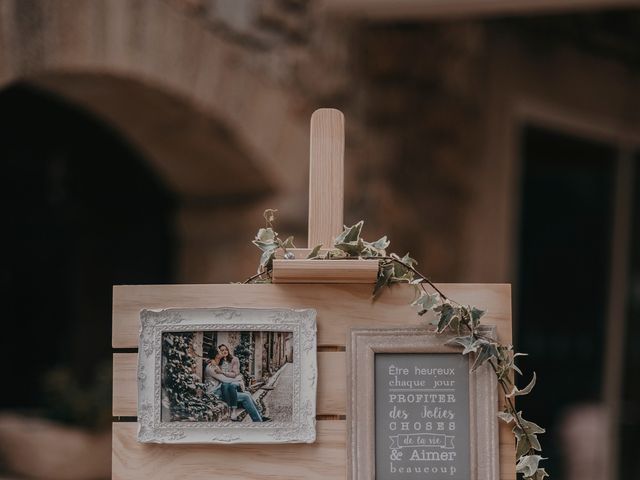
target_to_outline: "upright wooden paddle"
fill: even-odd
[[[309,208],[308,225],[308,249],[289,249],[296,259],[275,259],[273,267],[273,283],[375,283],[378,269],[378,262],[374,260],[306,260],[307,255],[314,247],[321,244],[325,252],[333,247],[334,238],[343,230],[344,192],[344,116],[338,109],[317,109],[311,117],[310,138]]]

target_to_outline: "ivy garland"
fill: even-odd
[[[379,269],[376,283],[373,290],[374,300],[381,292],[383,287],[398,283],[405,283],[415,286],[418,295],[411,305],[417,308],[418,316],[430,311],[434,313],[434,318],[430,323],[436,326],[436,333],[452,333],[458,335],[449,342],[463,346],[462,355],[475,354],[473,371],[488,362],[496,375],[498,382],[505,395],[506,403],[503,411],[498,413],[499,419],[513,426],[512,430],[516,439],[516,472],[522,475],[523,480],[541,480],[550,475],[538,464],[544,459],[540,454],[542,449],[537,435],[546,432],[543,428],[523,417],[522,412],[515,409],[514,397],[530,394],[536,382],[536,374],[525,388],[519,389],[513,381],[514,373],[523,374],[515,363],[515,358],[527,354],[515,353],[512,345],[503,345],[479,332],[480,319],[486,313],[474,306],[460,304],[447,296],[423,274],[416,269],[417,262],[407,254],[401,257],[393,253],[387,254],[386,250],[390,243],[386,236],[370,243],[361,237],[364,220],[350,227],[345,227],[341,234],[336,237],[333,249],[321,253],[321,244],[313,248],[306,259],[373,259],[379,261]],[[264,212],[265,227],[259,229],[253,242],[262,252],[257,274],[247,279],[244,283],[271,283],[273,260],[279,251],[285,259],[295,258],[288,249],[295,248],[292,235],[283,241],[273,227],[277,210],[269,209]]]

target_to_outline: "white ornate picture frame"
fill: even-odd
[[[461,355],[462,348],[446,343],[456,335],[438,334],[427,328],[385,328],[379,329],[353,328],[347,347],[348,377],[350,381],[348,388],[347,426],[348,478],[352,480],[368,480],[376,477],[376,373],[375,362],[377,354],[403,354],[416,353],[423,354],[456,353]],[[496,376],[487,363],[472,371],[475,355],[471,353],[468,359],[469,442],[469,466],[470,480],[499,480],[499,450],[497,413],[498,409],[498,388]],[[497,329],[493,326],[482,326],[480,332],[487,337],[495,338]],[[406,478],[418,478],[409,474]]]
[[[316,388],[317,382],[316,311],[312,309],[291,309],[279,308],[267,309],[226,307],[222,308],[181,308],[157,310],[142,310],[140,314],[141,326],[139,341],[138,374],[138,441],[144,443],[184,443],[188,444],[205,443],[229,444],[236,443],[313,443],[316,438]],[[166,421],[162,414],[163,364],[162,339],[164,334],[170,332],[292,332],[292,360],[293,376],[291,421],[253,422],[218,421],[212,422]]]

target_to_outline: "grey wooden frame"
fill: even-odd
[[[381,329],[353,328],[347,347],[348,377],[351,383],[348,388],[347,427],[348,433],[348,478],[354,480],[370,480],[375,478],[375,370],[374,357],[376,353],[461,353],[462,348],[445,344],[454,335],[436,334],[431,328]],[[470,367],[469,378],[470,426],[470,462],[471,480],[499,480],[499,448],[497,416],[498,403],[497,380],[494,373],[487,363],[473,372]],[[496,328],[492,326],[483,326],[482,334],[496,338]]]
[[[138,441],[144,443],[314,443],[316,436],[315,426],[317,371],[316,336],[316,310],[279,308],[267,309],[226,307],[222,308],[188,308],[140,311],[141,327],[139,342],[138,369]],[[208,330],[229,331],[285,331],[293,333],[293,347],[294,369],[292,408],[293,417],[291,422],[250,423],[222,422],[166,422],[161,420],[162,400],[161,396],[162,358],[162,333],[167,332]]]

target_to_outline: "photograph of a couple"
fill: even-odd
[[[162,422],[291,422],[293,407],[293,333],[277,331],[217,331],[167,332],[162,335]]]

